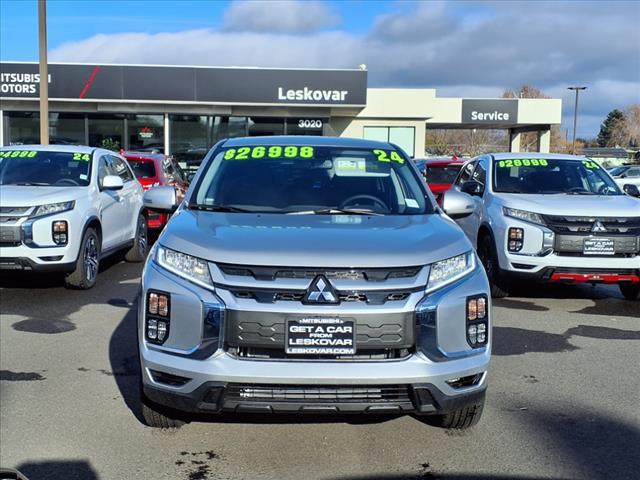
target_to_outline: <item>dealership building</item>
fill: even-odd
[[[561,122],[561,99],[491,99],[438,97],[435,89],[367,88],[367,70],[274,69],[256,68],[83,64],[49,63],[50,138],[52,142],[87,144],[93,146],[115,145],[128,150],[157,150],[178,156],[200,158],[218,140],[226,137],[264,135],[319,135],[364,138],[394,142],[415,158],[424,155],[426,129],[504,129],[509,131],[511,151],[520,151],[520,133],[537,131],[539,152],[549,152],[551,126]],[[0,145],[39,143],[39,79],[37,63],[0,62]]]

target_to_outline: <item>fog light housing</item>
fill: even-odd
[[[473,348],[479,348],[485,346],[488,340],[488,310],[487,306],[488,298],[484,295],[475,295],[466,298],[467,305],[466,312],[466,332],[468,344]]]
[[[521,228],[511,227],[508,231],[508,248],[509,252],[517,252],[521,251],[523,247],[524,237],[524,230]]]
[[[67,221],[53,221],[52,224],[52,237],[54,242],[58,245],[66,245],[68,242],[68,225]]]
[[[145,335],[147,341],[158,344],[164,343],[169,335],[170,318],[170,294],[164,292],[152,291],[148,291],[146,300]]]

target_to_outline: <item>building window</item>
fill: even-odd
[[[50,143],[61,144],[74,144],[83,145],[86,143],[85,130],[85,115],[73,113],[50,113]]]
[[[34,144],[40,143],[39,116],[39,112],[6,112],[4,115],[4,144],[9,145]]]
[[[393,127],[365,126],[363,130],[363,138],[373,140],[394,143],[404,150],[409,156],[414,157],[415,153],[415,127]]]
[[[263,136],[284,135],[284,118],[260,117],[250,117],[248,120],[248,136]]]
[[[129,150],[155,152],[164,153],[164,119],[163,115],[132,115],[127,117],[127,135],[128,143],[124,147]]]
[[[88,122],[89,130],[88,132],[89,146],[105,148],[114,150],[118,150],[122,148],[126,148],[124,144],[124,114],[88,114]]]

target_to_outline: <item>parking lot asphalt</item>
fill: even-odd
[[[43,278],[2,276],[0,294],[0,466],[18,469],[30,479],[185,479],[298,479],[353,480],[537,478],[631,479],[640,476],[640,304],[623,300],[615,287],[528,287],[516,297],[494,301],[494,354],[484,417],[476,428],[466,433],[446,433],[411,417],[374,417],[226,416],[193,422],[176,431],[159,431],[143,426],[137,401],[139,364],[136,351],[135,309],[141,266],[113,260],[106,265],[93,291],[66,291],[54,277]]]

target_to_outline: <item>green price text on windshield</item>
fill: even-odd
[[[531,159],[517,159],[501,160],[497,163],[499,168],[527,167],[544,167],[548,166],[548,161],[545,159],[537,159],[533,158]]]
[[[0,152],[0,158],[33,158],[37,155],[37,151],[21,150],[15,150],[11,151],[4,151]]]
[[[377,157],[378,161],[385,162],[389,162],[394,161],[398,163],[403,164],[405,159],[395,151],[387,151],[379,149],[374,149],[373,152]]]
[[[585,168],[593,170],[598,169],[599,169],[599,165],[595,162],[594,161],[584,160],[586,161],[582,161],[582,163],[585,167]]]
[[[242,160],[267,158],[271,159],[292,158],[314,158],[314,148],[310,146],[289,146],[260,146],[233,148],[226,150],[223,158],[226,160]]]

